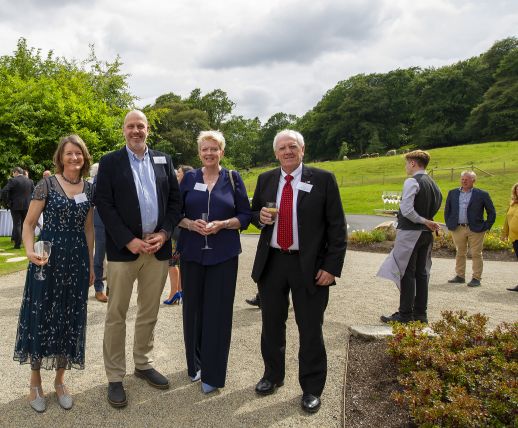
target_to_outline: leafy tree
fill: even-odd
[[[86,143],[92,156],[96,159],[122,142],[122,136],[120,131],[123,112],[134,101],[127,89],[126,76],[119,73],[121,63],[117,60],[113,63],[101,63],[92,57],[81,64],[61,58],[55,58],[51,50],[43,60],[40,50],[28,47],[25,39],[20,39],[14,54],[0,57],[0,154],[0,172],[6,179],[12,166],[17,165],[30,169],[31,175],[35,178],[39,177],[44,169],[51,168],[54,150],[60,138],[66,134],[78,133]]]
[[[257,145],[260,137],[261,129],[261,125],[258,118],[250,119],[243,118],[242,116],[233,116],[230,120],[224,123],[222,127],[226,140],[226,144],[225,157],[229,158],[234,166],[239,169],[245,169],[250,167],[254,156],[257,150]]]
[[[273,141],[276,134],[283,129],[294,128],[298,118],[294,115],[280,112],[271,116],[266,123],[262,126],[258,141],[257,142],[257,149],[253,157],[253,165],[261,165],[275,161],[275,158],[273,150]]]
[[[226,93],[220,89],[216,89],[202,96],[199,88],[192,90],[190,96],[185,101],[192,107],[207,113],[210,128],[216,130],[220,129],[221,126],[225,119],[232,113],[235,103],[229,99]]]

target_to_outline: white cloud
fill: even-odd
[[[197,86],[205,92],[221,87],[237,105],[235,112],[250,118],[258,116],[264,121],[278,111],[301,115],[314,106],[324,94],[338,82],[358,73],[384,72],[395,68],[440,66],[483,53],[498,39],[516,35],[518,24],[518,3],[508,0],[323,0],[319,1],[299,0],[248,2],[240,0],[177,0],[173,2],[162,0],[149,1],[131,0],[62,1],[56,0],[0,0],[0,41],[0,55],[11,54],[19,37],[25,37],[31,46],[69,58],[83,59],[88,55],[90,43],[94,43],[98,58],[111,61],[119,53],[124,64],[123,71],[131,74],[129,81],[131,89],[140,99],[141,106],[151,103],[158,96],[170,91],[186,97]]]

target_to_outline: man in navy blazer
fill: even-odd
[[[475,188],[476,174],[472,171],[462,171],[461,176],[461,187],[449,191],[446,201],[444,215],[446,225],[450,231],[456,248],[456,276],[448,283],[465,283],[465,276],[467,249],[470,248],[472,259],[472,279],[467,285],[471,287],[476,287],[481,285],[483,266],[483,260],[482,256],[484,236],[486,232],[490,230],[496,219],[496,211],[488,192]],[[483,218],[485,210],[487,217]]]
[[[290,291],[300,338],[299,359],[299,383],[303,392],[301,402],[303,410],[310,413],[318,411],[321,403],[320,397],[325,385],[327,370],[327,362],[322,330],[324,315],[329,296],[329,288],[341,274],[345,256],[347,242],[345,217],[336,180],[332,173],[303,165],[304,139],[300,133],[290,130],[283,130],[276,135],[273,144],[275,155],[281,166],[259,175],[252,203],[252,221],[261,231],[251,278],[258,283],[262,315],[261,350],[265,368],[263,376],[256,386],[256,393],[267,396],[283,385],[285,373],[286,321],[288,315],[289,297]],[[275,222],[266,206],[268,202],[275,202],[279,210]]]
[[[142,112],[135,110],[126,115],[123,128],[126,147],[101,157],[97,179],[95,203],[106,230],[106,249],[108,261],[107,280],[110,291],[106,316],[103,349],[105,368],[109,383],[108,400],[113,407],[122,407],[128,404],[122,382],[126,372],[125,348],[126,326],[126,316],[135,280],[139,282],[133,353],[136,376],[145,380],[152,386],[161,389],[169,388],[168,379],[152,367],[153,334],[158,314],[160,299],[168,272],[168,260],[171,256],[171,234],[179,220],[181,205],[179,188],[171,159],[168,155],[148,148],[146,142],[148,131],[148,120]]]

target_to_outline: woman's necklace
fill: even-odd
[[[79,178],[76,180],[72,180],[68,179],[62,172],[61,176],[64,180],[65,181],[70,184],[75,185],[81,182],[81,177],[77,177]]]

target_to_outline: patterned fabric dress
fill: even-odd
[[[22,364],[30,363],[32,369],[84,368],[84,357],[87,315],[87,303],[89,284],[89,254],[84,229],[86,217],[91,206],[92,194],[91,184],[84,181],[84,192],[87,198],[86,202],[76,203],[75,199],[68,198],[56,178],[52,176],[39,182],[33,193],[33,199],[46,200],[46,205],[43,213],[44,223],[39,239],[52,242],[52,246],[49,261],[43,268],[45,280],[36,280],[34,274],[39,267],[29,262],[20,314],[14,354],[14,359]]]

